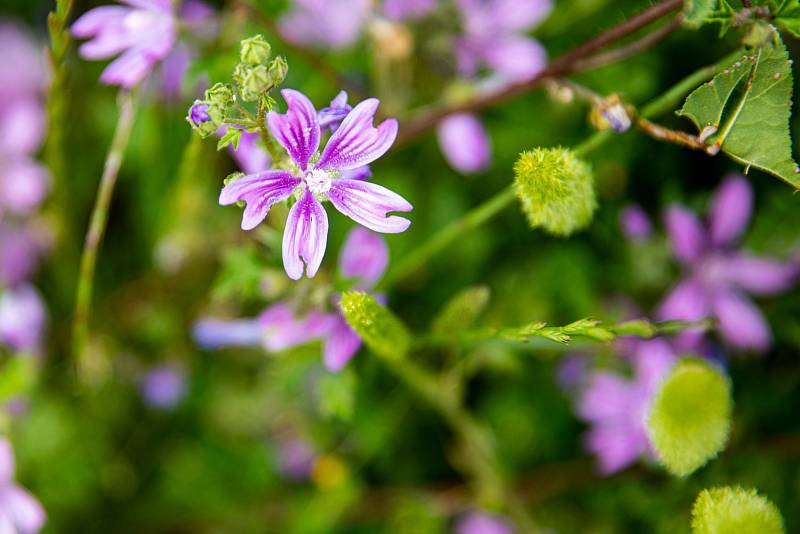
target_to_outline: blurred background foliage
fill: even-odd
[[[178,101],[166,101],[151,87],[143,87],[131,143],[125,157],[98,266],[92,325],[91,363],[77,382],[68,344],[79,252],[116,117],[116,89],[96,83],[104,63],[80,61],[74,50],[67,56],[68,90],[57,96],[66,102],[66,170],[45,210],[57,233],[57,245],[37,279],[50,309],[49,343],[41,378],[31,394],[28,414],[10,423],[21,482],[40,498],[49,514],[46,532],[446,532],[454,516],[472,507],[461,477],[449,465],[451,433],[439,418],[363,350],[343,374],[331,375],[322,368],[315,344],[274,356],[257,349],[199,350],[191,339],[192,324],[203,315],[253,316],[267,304],[262,291],[266,272],[282,275],[278,242],[284,218],[277,208],[270,225],[249,234],[239,231],[239,210],[216,205],[223,178],[235,169],[226,152],[214,152],[214,142],[195,139],[184,119],[193,91]],[[760,488],[783,512],[788,532],[800,531],[800,288],[776,298],[759,300],[775,334],[773,350],[762,358],[732,357],[726,364],[734,385],[735,414],[732,441],[719,458],[687,480],[674,479],[660,469],[641,465],[604,479],[580,445],[584,427],[573,415],[569,396],[557,386],[556,371],[564,349],[553,345],[491,344],[476,349],[480,372],[468,382],[468,403],[495,432],[504,469],[539,520],[559,532],[688,532],[691,503],[702,487],[735,483]],[[623,296],[648,314],[676,277],[659,218],[666,204],[676,200],[703,211],[712,190],[735,163],[656,142],[633,131],[616,137],[588,158],[596,173],[599,210],[589,229],[566,240],[531,231],[516,206],[457,242],[391,291],[391,308],[416,331],[424,332],[441,306],[463,287],[482,283],[492,290],[485,323],[506,326],[539,319],[560,325],[584,316],[619,320],[614,302]],[[538,146],[575,145],[592,133],[583,103],[560,103],[539,89],[481,113],[492,140],[493,164],[486,173],[466,178],[446,166],[432,132],[392,151],[372,169],[380,183],[414,203],[411,230],[388,238],[392,258],[404,257],[436,230],[511,183],[511,167],[519,152]],[[601,94],[618,92],[633,103],[644,103],[699,67],[715,61],[738,46],[733,32],[720,39],[714,26],[692,32],[680,29],[656,47],[627,60],[575,78]],[[392,107],[398,116],[437,97],[450,74],[436,32],[452,23],[444,15],[413,29],[419,52],[412,56],[413,88],[408,105],[399,104],[409,95],[381,94],[370,45],[323,55],[325,61]],[[303,90],[320,108],[339,91],[309,63],[272,38],[268,29],[229,2],[213,2],[223,20],[219,38],[207,44],[192,69],[213,81],[228,80],[243,37],[261,32],[291,64],[285,86]],[[553,58],[650,4],[639,0],[560,0],[536,35]],[[756,214],[745,244],[752,250],[783,256],[797,242],[800,219],[796,194],[774,178],[754,170],[748,177],[756,192]],[[149,368],[167,362],[186,370],[187,394],[174,410],[156,410],[142,403],[136,385]],[[281,475],[279,454],[288,431],[309,443],[318,459],[310,481],[292,482]],[[635,201],[658,221],[658,237],[643,245],[623,240],[618,223],[620,209]],[[5,0],[0,13],[27,23],[44,43],[46,15],[53,3],[46,0]],[[322,267],[330,272],[350,222],[331,210],[329,254]],[[262,0],[256,8],[271,20],[287,6],[282,1]],[[74,15],[101,3],[77,0]],[[796,58],[799,44],[786,36],[787,46]],[[666,116],[663,121],[686,128],[689,124]]]

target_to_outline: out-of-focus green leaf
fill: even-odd
[[[317,385],[317,399],[319,410],[323,416],[338,418],[347,421],[352,419],[358,382],[356,374],[347,368],[337,373],[328,373],[321,377]]]
[[[796,37],[800,37],[800,0],[787,0],[776,14],[774,21],[781,27],[789,32]]]
[[[36,362],[33,357],[20,356],[8,359],[0,369],[0,401],[4,401],[29,391],[35,382],[36,370]]]
[[[474,324],[489,302],[490,292],[486,286],[477,286],[462,290],[449,300],[434,319],[432,329],[433,333],[451,335],[466,331]]]
[[[715,9],[717,4],[717,0],[685,0],[683,12],[683,25],[689,28],[694,29],[698,28],[703,25]]]

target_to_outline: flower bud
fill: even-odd
[[[240,58],[243,63],[254,66],[265,63],[269,58],[271,54],[271,45],[265,40],[263,36],[259,34],[241,41],[240,46]]]
[[[347,322],[375,354],[386,359],[399,359],[404,357],[408,351],[410,344],[410,334],[404,324],[389,310],[377,302],[374,297],[366,293],[357,291],[350,291],[343,294],[339,305]]]
[[[718,534],[735,533],[784,534],[784,529],[782,518],[776,506],[766,498],[757,494],[756,490],[752,489],[747,490],[740,487],[722,487],[703,490],[698,496],[692,510],[692,534]]]
[[[590,114],[590,123],[597,129],[602,131],[610,129],[618,133],[622,133],[628,130],[632,124],[630,113],[618,95],[612,95],[592,107]]]
[[[201,137],[205,138],[215,133],[222,123],[222,116],[216,107],[212,106],[210,101],[196,100],[190,108],[186,118],[192,127]]]
[[[649,412],[647,423],[649,437],[659,461],[674,475],[683,477],[689,475],[719,453],[727,443],[732,409],[730,380],[717,368],[699,359],[690,358],[682,361],[674,367],[656,394]]]
[[[253,102],[257,101],[268,91],[272,88],[271,78],[267,67],[263,65],[253,66],[249,66],[242,63],[238,65],[242,67],[240,74],[239,93],[244,101],[249,102]]]
[[[578,158],[568,149],[559,148],[551,149],[536,148],[522,153],[514,165],[515,179],[513,187],[531,226],[544,228],[548,232],[555,235],[566,236],[588,225],[597,206],[594,189],[592,172],[588,164]]]
[[[227,108],[233,104],[233,92],[230,86],[222,83],[218,83],[205,91],[205,100],[208,101],[211,106],[224,113]]]
[[[283,82],[288,72],[288,64],[283,56],[278,56],[270,63],[268,71],[271,82],[273,86],[277,86]]]

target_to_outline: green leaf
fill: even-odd
[[[648,433],[659,461],[674,475],[683,477],[689,475],[719,453],[727,443],[732,409],[731,388],[728,378],[718,369],[699,359],[685,359],[675,366],[654,398],[648,418]]]
[[[411,341],[411,335],[404,323],[387,308],[378,303],[373,296],[356,290],[343,293],[339,306],[348,324],[357,332],[369,349],[377,355],[388,360],[395,360],[404,358],[408,352]]]
[[[318,406],[321,414],[326,417],[338,418],[345,421],[351,421],[353,414],[357,388],[357,376],[349,369],[345,369],[337,373],[328,373],[321,377],[317,385],[317,396]]]
[[[781,178],[796,188],[800,188],[800,176],[797,165],[793,159],[789,126],[793,81],[788,53],[778,34],[773,32],[773,41],[756,49],[747,57],[739,60],[688,96],[683,107],[677,114],[691,118],[700,132],[700,137],[707,145],[719,148],[733,159],[745,165],[747,169],[754,167]]]
[[[233,145],[233,149],[237,150],[238,148],[242,133],[242,130],[238,128],[228,127],[225,133],[218,142],[217,146],[217,150],[221,150],[229,145]]]
[[[796,37],[800,37],[800,0],[790,0],[783,3],[783,5],[777,13],[774,22],[792,34]]]
[[[8,359],[0,369],[0,402],[6,401],[14,397],[30,391],[35,383],[36,373],[36,362],[34,358],[26,355],[20,355]]]
[[[490,292],[489,288],[484,286],[477,286],[464,289],[449,300],[433,320],[432,331],[437,334],[454,335],[464,332],[474,324],[489,302]]]
[[[703,25],[715,9],[717,5],[717,0],[685,0],[683,12],[683,25],[691,29],[696,29]]]
[[[783,522],[779,511],[775,505],[752,489],[748,490],[741,488],[722,487],[703,490],[695,501],[692,511],[692,534],[784,534]]]

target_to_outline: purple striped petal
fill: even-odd
[[[264,346],[269,351],[275,352],[301,345],[326,336],[330,333],[338,318],[334,316],[321,313],[317,311],[312,311],[303,318],[298,318],[290,305],[286,303],[281,302],[271,306],[262,312],[257,321],[264,331]]]
[[[234,149],[233,145],[229,145],[228,149],[239,167],[247,174],[253,174],[262,172],[269,169],[271,160],[269,154],[262,147],[259,143],[259,134],[255,132],[248,132],[244,131],[241,135],[238,148]],[[223,135],[227,128],[226,126],[220,129]]]
[[[360,280],[359,289],[370,289],[383,275],[389,262],[389,250],[384,240],[381,236],[361,227],[356,227],[350,232],[340,253],[339,266],[341,274],[347,278],[356,278]]]
[[[323,362],[325,366],[329,371],[336,372],[340,371],[352,358],[361,346],[361,339],[358,335],[343,318],[339,317],[335,325],[328,335],[324,346],[323,357]]]
[[[458,113],[449,116],[441,121],[437,129],[437,136],[440,148],[445,158],[452,168],[464,174],[471,174],[485,170],[491,162],[491,150],[490,141],[486,132],[478,118],[468,113]]]
[[[666,224],[675,257],[681,262],[690,263],[699,257],[706,245],[706,234],[700,221],[692,212],[681,206],[673,205],[668,208],[666,215]]]
[[[373,175],[369,166],[365,165],[366,166],[341,171],[339,178],[341,179],[360,180],[366,180],[372,177]]]
[[[345,118],[339,127],[329,140],[316,166],[320,168],[331,168],[339,170],[354,169],[373,162],[387,152],[396,139],[398,127],[397,121],[393,119],[387,119],[376,128],[372,124],[379,104],[379,100],[372,98],[359,103]]]
[[[719,246],[729,244],[738,238],[744,231],[749,223],[753,202],[753,193],[749,182],[743,177],[739,175],[731,175],[722,182],[716,191],[712,199],[709,212],[709,221],[711,241],[715,245]]]
[[[758,308],[748,299],[744,295],[732,290],[720,290],[713,297],[713,309],[719,323],[719,331],[724,340],[736,348],[761,352],[767,350],[771,343],[771,335],[769,327],[764,317]]]
[[[313,279],[320,265],[326,249],[328,228],[328,217],[322,205],[316,200],[310,190],[306,190],[302,197],[293,206],[289,213],[286,227],[284,232],[282,249],[284,266],[289,277],[298,281],[303,275],[304,267],[308,277]]]
[[[328,192],[328,197],[336,209],[360,224],[374,231],[384,233],[400,233],[406,230],[411,223],[408,219],[393,215],[387,216],[389,212],[407,212],[413,209],[410,203],[400,196],[384,187],[369,182],[341,179],[337,179],[332,182],[331,188]]]
[[[756,295],[771,295],[779,293],[793,286],[800,273],[800,266],[792,263],[786,263],[771,259],[743,254],[730,258],[724,266],[726,279],[730,281],[749,292]]]
[[[320,110],[318,114],[318,120],[321,128],[326,128],[330,127],[331,131],[335,131],[341,122],[353,108],[347,104],[347,93],[341,90],[336,97],[331,101],[330,106]]]
[[[283,89],[281,93],[288,106],[286,114],[281,114],[271,111],[267,114],[267,120],[271,133],[275,138],[286,150],[295,163],[304,171],[306,170],[310,159],[318,150],[320,141],[320,128],[317,118],[317,113],[313,105],[307,97],[298,91],[290,89]]]
[[[289,172],[281,170],[269,170],[261,173],[245,176],[232,181],[222,189],[219,199],[220,205],[228,205],[244,200],[247,204],[244,212],[241,226],[243,230],[250,230],[262,222],[267,215],[270,208],[274,203],[285,200],[291,195],[295,188],[303,181],[299,178],[295,177]]]

